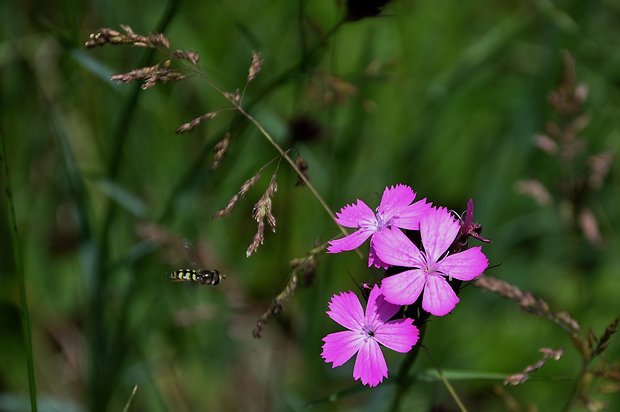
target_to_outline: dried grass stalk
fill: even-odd
[[[190,62],[195,65],[198,63],[199,59],[199,55],[197,52],[189,50],[188,51],[180,50],[176,50],[171,53],[171,56],[178,59],[186,60]]]
[[[591,209],[586,207],[579,212],[578,219],[578,224],[584,236],[592,245],[601,247],[604,243],[602,236],[600,232],[599,227],[598,220]]]
[[[516,192],[523,195],[526,195],[533,199],[539,206],[544,207],[551,205],[553,203],[553,199],[551,195],[543,183],[536,179],[524,179],[516,182],[514,186]]]
[[[219,111],[209,112],[202,115],[193,119],[189,122],[183,124],[176,129],[176,133],[178,134],[190,132],[192,130],[204,121],[211,119],[217,115]]]
[[[130,72],[117,74],[111,76],[111,80],[127,83],[142,80],[143,82],[141,87],[144,91],[158,83],[166,83],[183,79],[185,76],[173,69],[169,68],[170,61],[168,60],[162,64],[158,64],[154,66],[150,66],[132,70]]]
[[[561,349],[542,348],[538,350],[543,354],[543,357],[535,363],[526,367],[522,372],[511,375],[507,377],[504,381],[504,385],[517,385],[521,384],[525,382],[530,378],[530,374],[542,368],[546,363],[550,359],[559,360],[562,356],[565,350]]]
[[[324,244],[310,250],[304,257],[292,259],[289,263],[292,268],[292,271],[284,288],[272,301],[269,307],[258,319],[252,334],[254,338],[261,338],[263,327],[272,317],[281,313],[283,305],[293,294],[299,283],[299,278],[301,277],[302,286],[307,286],[311,281],[316,270],[316,256],[324,252],[328,244]]]
[[[261,53],[253,50],[252,55],[252,61],[250,67],[248,71],[247,82],[254,80],[257,75],[260,71],[263,63],[263,59]]]
[[[620,318],[615,318],[606,328],[601,338],[596,341],[596,346],[592,345],[593,346],[592,357],[598,356],[606,350],[609,345],[611,339],[616,333],[620,322]]]
[[[483,275],[476,280],[473,284],[478,287],[501,295],[516,302],[525,311],[534,315],[547,318],[557,324],[569,333],[574,340],[578,339],[578,334],[580,327],[578,323],[567,312],[552,312],[545,301],[532,295],[531,293],[522,291],[517,287],[506,282],[488,275]]]
[[[213,215],[213,218],[218,218],[223,217],[229,215],[232,211],[237,202],[245,196],[251,187],[255,185],[260,178],[260,172],[257,172],[256,174],[242,184],[240,191],[231,198],[229,202],[225,208],[218,211]]]
[[[222,140],[217,143],[214,148],[214,155],[213,160],[211,165],[211,169],[214,170],[218,168],[223,158],[226,154],[232,138],[232,135],[230,131],[227,131],[224,136]]]
[[[255,253],[259,246],[263,244],[264,239],[265,219],[275,234],[276,228],[276,221],[275,217],[272,213],[272,201],[271,199],[277,190],[276,174],[274,174],[265,192],[254,206],[252,214],[253,219],[257,222],[257,231],[252,242],[246,251],[246,256],[248,257]]]
[[[590,156],[588,160],[590,171],[588,178],[588,185],[593,190],[597,190],[601,188],[604,180],[608,174],[614,157],[611,150],[607,150],[595,155]]]
[[[108,28],[99,28],[96,32],[89,35],[89,39],[85,43],[85,47],[92,48],[105,45],[106,44],[116,45],[121,44],[129,44],[138,47],[156,48],[169,49],[170,43],[168,39],[161,33],[154,33],[147,36],[136,34],[130,26],[124,25],[120,25],[125,32],[124,33]]]
[[[242,94],[240,90],[236,90],[235,92],[226,92],[225,91],[224,96],[235,105],[239,105],[241,101],[242,97]]]

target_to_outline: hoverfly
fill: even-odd
[[[181,269],[170,273],[170,280],[180,282],[191,282],[200,284],[205,285],[217,285],[226,276],[220,274],[218,270],[212,270],[204,269],[200,270],[188,269]]]
[[[190,282],[203,285],[218,285],[225,276],[215,269],[212,270],[208,269],[179,269],[169,274],[169,280],[177,282]],[[201,267],[203,260],[198,252],[191,242],[185,240],[183,245],[187,256],[187,258],[194,267]],[[196,262],[201,262],[199,266]]]

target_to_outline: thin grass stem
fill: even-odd
[[[434,365],[435,369],[437,372],[440,379],[459,408],[460,412],[468,412],[466,407],[453,387],[443,373],[442,369],[440,367],[437,362],[435,362],[428,348],[426,348],[427,355],[431,361]]]
[[[0,157],[2,164],[2,172],[11,230],[11,236],[14,262],[18,280],[21,309],[21,317],[23,337],[26,354],[26,362],[28,377],[28,381],[31,410],[37,412],[37,395],[34,365],[34,360],[31,331],[31,324],[27,299],[26,282],[19,239],[15,209],[9,175],[9,171],[7,153],[3,134],[0,129],[1,152]]]
[[[122,411],[123,412],[129,412],[130,407],[136,394],[138,387],[139,386],[135,385]]]

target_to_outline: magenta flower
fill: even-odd
[[[321,356],[327,363],[332,362],[334,368],[342,365],[357,353],[353,374],[354,379],[372,387],[382,382],[388,375],[387,365],[379,344],[398,352],[404,353],[409,351],[418,340],[419,332],[412,319],[406,318],[389,320],[401,307],[387,302],[381,294],[379,286],[374,286],[370,293],[365,314],[355,292],[344,292],[333,296],[329,304],[328,314],[330,318],[349,330],[329,334],[323,338],[324,344]]]
[[[376,256],[374,248],[374,237],[381,233],[382,229],[388,227],[395,227],[412,230],[418,230],[421,216],[431,207],[424,198],[412,204],[417,194],[407,185],[399,184],[394,186],[385,188],[380,203],[375,213],[362,201],[358,199],[356,203],[344,206],[336,215],[336,220],[340,225],[351,228],[360,228],[354,233],[339,239],[329,241],[328,252],[333,253],[352,250],[358,247],[371,237],[368,265],[385,268],[389,267]]]
[[[442,316],[452,311],[459,301],[445,277],[468,281],[477,277],[488,267],[488,260],[482,252],[480,245],[458,253],[446,255],[447,251],[459,233],[460,225],[446,208],[431,208],[420,220],[420,233],[424,251],[420,251],[401,231],[396,229],[386,230],[384,235],[375,240],[375,250],[379,258],[387,264],[413,268],[386,278],[382,280],[382,291],[387,301],[400,305],[413,304],[424,290],[422,308],[433,315]]]

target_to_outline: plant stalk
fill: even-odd
[[[5,190],[5,195],[7,199],[7,206],[11,231],[11,236],[14,261],[18,279],[19,293],[21,309],[21,318],[23,338],[26,354],[26,363],[28,375],[28,382],[31,411],[37,412],[37,395],[34,365],[34,361],[29,311],[27,299],[26,282],[18,233],[17,223],[9,173],[4,136],[0,130],[1,151],[0,156],[0,160],[2,163],[2,172]]]

